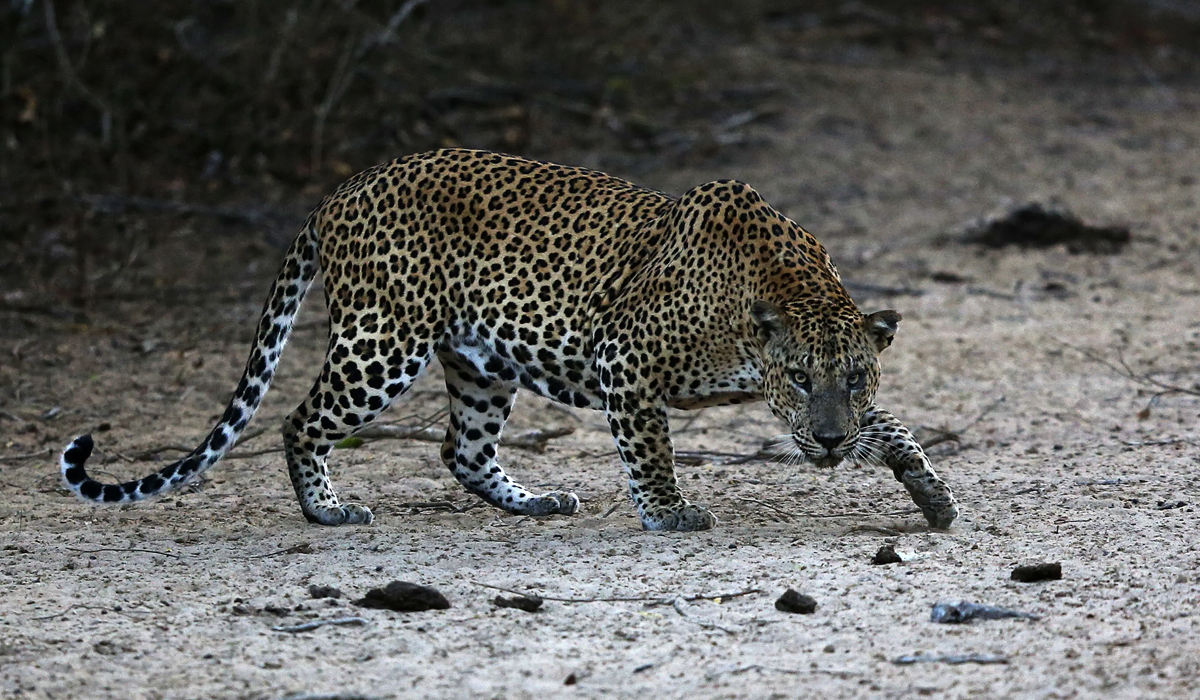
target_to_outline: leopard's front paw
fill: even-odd
[[[920,505],[923,514],[930,526],[941,529],[949,528],[959,514],[957,506],[951,495],[948,501],[943,501]]]
[[[558,514],[563,515],[572,515],[578,512],[580,508],[579,498],[573,493],[556,491],[546,493],[528,500],[521,504],[521,512],[526,515],[545,516]]]
[[[705,508],[691,504],[686,503],[673,508],[660,508],[643,513],[641,519],[644,530],[683,531],[696,531],[712,529],[718,521],[715,515]]]
[[[314,523],[330,526],[337,526],[347,524],[370,524],[373,520],[373,515],[368,507],[356,504],[350,504],[330,507],[326,506],[316,507],[304,513],[307,520]]]

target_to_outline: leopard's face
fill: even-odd
[[[847,458],[869,457],[875,447],[859,431],[860,418],[873,404],[880,376],[879,353],[891,343],[901,316],[893,311],[883,311],[865,316],[852,307],[830,305],[827,300],[813,299],[778,306],[762,301],[753,302],[751,316],[760,350],[761,372],[761,390],[772,412],[789,426],[795,449],[807,460],[819,466],[832,466]]]

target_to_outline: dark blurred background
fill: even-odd
[[[1133,66],[1153,82],[1195,73],[1200,44],[1200,4],[1181,0],[981,0],[977,2],[715,0],[490,0],[204,0],[143,2],[107,0],[0,0],[0,303],[16,309],[34,298],[84,306],[99,285],[96,270],[128,268],[136,255],[153,256],[157,240],[181,220],[196,221],[206,236],[251,236],[268,248],[288,240],[304,215],[333,185],[362,168],[404,154],[455,144],[597,167],[631,178],[659,169],[736,160],[762,145],[737,134],[746,121],[769,122],[781,100],[794,100],[804,86],[771,83],[762,60],[852,63],[863,53],[955,63],[957,70],[996,64],[1047,71],[1057,64]],[[746,47],[754,48],[757,63],[744,60]]]

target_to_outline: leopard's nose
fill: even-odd
[[[832,450],[839,445],[843,443],[847,436],[847,433],[825,434],[815,433],[814,437],[816,441],[828,450]]]

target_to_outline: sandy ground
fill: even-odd
[[[869,59],[827,63],[747,53],[745,79],[783,85],[779,116],[745,132],[761,145],[727,161],[680,169],[631,163],[617,171],[674,193],[716,177],[739,177],[824,240],[865,309],[896,308],[905,315],[896,344],[885,354],[881,402],[913,427],[961,433],[930,450],[935,466],[957,493],[963,514],[950,531],[929,531],[889,473],[845,464],[829,471],[773,463],[724,464],[720,457],[678,467],[685,490],[721,517],[716,531],[689,534],[641,532],[601,418],[523,396],[510,428],[575,427],[542,452],[504,451],[509,470],[528,485],[573,488],[585,502],[579,516],[540,520],[506,516],[460,491],[428,442],[382,441],[335,453],[333,474],[342,494],[373,506],[377,519],[371,527],[320,528],[301,519],[278,452],[227,460],[196,491],[129,508],[91,508],[57,491],[52,456],[0,461],[0,697],[31,698],[531,697],[1200,698],[1200,488],[1196,480],[1200,322],[1199,219],[1200,87],[1156,84],[1134,69],[1098,75],[1054,65],[1031,71],[949,69],[936,63]],[[81,322],[13,312],[0,318],[0,453],[10,456],[59,448],[76,433],[95,432],[99,451],[92,468],[124,479],[156,468],[137,454],[160,445],[191,444],[207,430],[237,380],[258,308],[280,254],[248,239],[201,240],[184,224],[158,257],[189,262],[145,271],[159,283],[98,305]],[[1063,249],[986,251],[954,242],[965,221],[1031,200],[1058,201],[1091,222],[1131,224],[1135,242],[1116,256],[1070,255]],[[783,428],[760,405],[675,415],[677,449],[748,454]],[[322,354],[322,315],[311,299],[271,393],[252,426],[270,428],[238,451],[266,450],[278,443],[274,427],[305,393]],[[435,586],[452,601],[450,610],[403,614],[308,599],[309,584],[336,585],[352,598],[396,578]],[[928,620],[932,603],[957,599],[1035,612],[1041,618],[940,626]],[[565,598],[649,597],[669,602],[549,602],[537,613],[497,609],[484,583]],[[406,425],[436,412],[444,403],[435,371],[388,415]],[[1008,580],[1013,565],[1061,561],[1063,580],[1030,584]],[[899,655],[994,654],[1004,664],[893,663]],[[789,586],[817,599],[813,615],[779,613],[772,603]],[[368,624],[283,634],[272,627],[352,615]],[[873,567],[870,557],[889,542],[906,561]],[[1182,394],[1121,375],[1120,357],[1135,374],[1190,390]],[[675,598],[750,591],[754,594],[670,604]],[[562,157],[577,164],[610,163],[580,152]],[[460,513],[410,505],[451,500]]]

